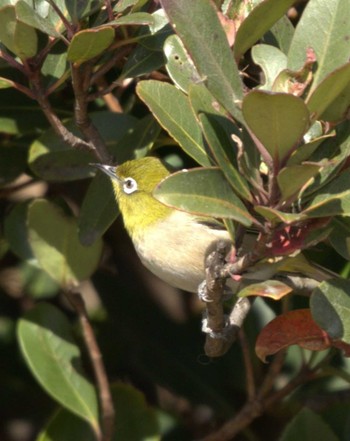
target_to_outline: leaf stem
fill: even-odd
[[[98,390],[102,416],[102,425],[103,433],[97,441],[111,441],[114,431],[115,413],[110,389],[108,379],[99,347],[92,327],[89,321],[83,299],[80,293],[69,291],[65,291],[66,296],[78,315],[79,320],[82,330],[85,343],[95,375]]]

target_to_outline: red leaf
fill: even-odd
[[[290,311],[275,318],[264,327],[258,337],[255,348],[257,356],[265,363],[267,356],[274,354],[283,349],[296,344],[303,348],[310,350],[319,351],[327,349],[334,345],[327,333],[320,328],[313,320],[311,314],[310,309],[300,309],[298,310]]]

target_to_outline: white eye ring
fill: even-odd
[[[137,183],[133,178],[129,177],[127,177],[123,182],[123,189],[124,193],[129,194],[130,194],[136,191],[138,187],[137,184]]]

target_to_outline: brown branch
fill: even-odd
[[[65,142],[69,145],[74,148],[81,149],[89,151],[96,153],[92,145],[88,143],[80,138],[76,136],[65,127],[60,119],[56,114],[53,109],[49,100],[41,84],[40,77],[40,72],[35,72],[30,73],[32,74],[28,77],[32,86],[32,90],[35,98],[50,124],[54,130],[57,135]]]
[[[226,319],[223,304],[225,284],[225,278],[219,277],[219,272],[225,262],[225,258],[228,251],[226,242],[219,241],[217,245],[217,249],[208,255],[206,259],[206,279],[204,288],[205,292],[201,295],[201,299],[206,303],[205,324],[202,329],[207,333],[204,349],[207,357],[215,357],[220,356],[226,352],[226,345],[224,331],[226,324]]]
[[[85,138],[89,140],[89,145],[95,150],[98,157],[101,162],[107,164],[112,164],[112,158],[108,151],[105,143],[97,129],[92,122],[88,114],[88,92],[90,85],[92,66],[86,63],[82,66],[72,64],[71,68],[72,76],[72,81],[75,97],[75,120],[76,124],[83,134]]]
[[[65,294],[69,301],[72,305],[78,315],[85,343],[95,375],[97,385],[102,416],[102,424],[103,434],[97,439],[100,441],[111,441],[113,436],[114,428],[115,415],[112,398],[110,390],[107,376],[100,351],[91,325],[88,318],[84,302],[82,296],[78,293],[70,291],[66,291]]]

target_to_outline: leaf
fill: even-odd
[[[257,206],[253,207],[257,213],[264,217],[272,222],[276,222],[278,223],[282,222],[286,224],[286,225],[290,225],[297,222],[302,221],[306,217],[298,213],[286,213],[269,207],[263,206]]]
[[[252,91],[244,97],[242,110],[247,124],[266,149],[273,159],[275,163],[282,163],[289,157],[308,128],[309,124],[309,113],[307,108],[303,101],[299,98],[289,94],[279,93],[271,93],[260,91]]]
[[[56,281],[65,288],[73,286],[79,281],[86,279],[94,272],[99,262],[102,250],[102,241],[96,241],[91,247],[85,247],[79,243],[77,222],[74,218],[65,216],[59,208],[48,201],[43,199],[37,199],[31,203],[28,209],[28,218],[29,242],[34,254],[37,259],[40,266]]]
[[[143,12],[135,12],[137,13],[132,13],[122,16],[121,16],[114,20],[108,22],[109,27],[110,26],[119,25],[144,25],[153,26],[155,21],[153,16],[151,14]]]
[[[313,177],[317,174],[321,167],[320,165],[314,164],[304,164],[300,165],[294,165],[283,168],[279,173],[277,177],[278,184],[281,191],[282,200],[286,200],[294,196],[294,200],[298,196],[299,192],[303,190]]]
[[[97,29],[89,29],[77,32],[73,37],[68,48],[67,59],[78,64],[80,64],[93,58],[99,55],[103,52],[110,46],[114,39],[114,29],[111,27],[104,27]]]
[[[299,70],[305,62],[307,49],[311,48],[316,53],[317,69],[313,78],[313,82],[309,92],[309,96],[326,76],[339,67],[348,62],[350,54],[350,48],[348,42],[349,23],[350,11],[350,2],[342,0],[313,0],[308,2],[298,23],[294,35],[288,55],[288,68],[295,71]]]
[[[205,166],[210,164],[203,142],[200,128],[194,116],[186,96],[174,86],[163,82],[149,80],[140,82],[137,87],[137,93],[141,99],[145,102],[159,122],[179,144],[185,152],[201,165]]]
[[[202,79],[211,93],[227,110],[237,120],[242,122],[242,116],[241,111],[237,104],[242,98],[243,94],[242,83],[239,74],[238,68],[234,60],[224,31],[217,16],[217,12],[211,2],[199,0],[162,0],[161,3],[172,25],[179,36],[191,57]]]
[[[32,171],[43,179],[49,181],[70,181],[78,179],[83,179],[92,176],[92,169],[89,164],[96,161],[96,157],[92,153],[74,149],[57,135],[51,127],[31,144],[29,152],[28,162]],[[130,115],[113,113],[105,111],[102,111],[90,114],[90,118],[100,133],[112,153],[116,148],[118,140],[129,130],[131,129],[138,120]],[[74,134],[79,136],[79,132],[76,126],[74,120],[70,120],[65,123],[66,128]]]
[[[266,280],[266,281],[249,285],[241,290],[238,295],[239,297],[258,296],[258,297],[271,298],[275,300],[279,300],[294,290],[288,286],[280,281],[274,280]]]
[[[292,345],[298,345],[303,348],[314,351],[319,351],[327,349],[332,346],[329,337],[315,322],[312,318],[311,313],[309,309],[300,309],[289,311],[276,317],[263,328],[257,339],[255,349],[257,356],[265,363],[266,357],[274,354]]]
[[[166,39],[164,46],[164,53],[167,59],[166,68],[168,73],[174,84],[184,92],[187,94],[190,84],[194,83],[195,84],[200,82],[201,78],[191,59],[185,49],[180,39],[177,35],[171,35]]]
[[[121,383],[117,383],[112,386],[113,399],[116,415],[116,428],[113,439],[115,441],[123,440],[132,441],[148,440],[160,441],[160,433],[154,409],[149,406],[142,393],[136,390],[133,386]]]
[[[15,7],[17,19],[22,22],[33,28],[37,29],[46,34],[58,38],[62,38],[62,36],[55,28],[47,18],[44,18],[40,15],[25,1],[20,0],[16,2]]]
[[[46,303],[41,303],[27,313],[24,317],[19,320],[17,332],[19,342],[22,353],[33,374],[42,387],[57,401],[66,408],[86,421],[96,430],[98,426],[98,408],[96,392],[93,386],[87,379],[83,373],[81,365],[81,355],[80,350],[74,341],[70,324],[65,316],[55,307]]]
[[[165,65],[166,61],[163,51],[164,44],[168,36],[173,34],[172,28],[168,25],[163,27],[154,34],[146,33],[145,28],[142,28],[137,38],[139,43],[136,48],[132,51],[123,67],[119,80],[123,78],[134,78],[154,71]]]
[[[20,58],[24,60],[35,56],[38,49],[38,40],[36,32],[34,28],[18,20],[16,16],[16,7],[9,5],[0,9],[0,41],[12,52]]]
[[[341,215],[350,216],[350,189],[349,185],[350,179],[350,170],[346,170],[328,184],[321,188],[318,193],[311,201],[305,210],[301,213],[310,217],[325,217],[337,215]]]
[[[294,34],[294,27],[288,17],[285,15],[280,18],[262,38],[262,42],[272,46],[276,46],[285,54],[287,54]]]
[[[254,220],[243,204],[237,197],[219,169],[215,168],[199,168],[186,171],[177,172],[164,180],[155,188],[154,197],[164,204],[199,215],[217,218],[227,218],[236,220],[246,226],[250,226]]]
[[[129,384],[116,383],[111,386],[111,390],[115,411],[115,430],[112,441],[159,441],[161,433],[155,410],[146,401],[142,393]],[[78,440],[93,441],[95,437],[85,422],[70,413],[64,409],[60,409],[51,419],[45,428],[38,437],[36,441],[74,441]]]
[[[35,441],[76,441],[80,439],[86,441],[95,441],[96,438],[88,424],[85,421],[63,408],[61,408],[55,412],[46,425],[41,431]]]
[[[106,231],[112,224],[119,215],[119,210],[113,190],[110,178],[101,173],[97,173],[97,174],[92,181],[87,191],[82,204],[78,222],[79,238],[81,243],[86,246],[90,246],[97,240],[101,238]]]
[[[2,77],[0,77],[0,89],[5,89],[15,87],[15,82],[6,78]]]
[[[233,141],[229,139],[221,123],[222,118],[224,117],[207,114],[201,114],[199,117],[203,132],[213,154],[213,155],[225,176],[235,192],[240,196],[252,203],[252,196],[246,181],[239,171],[235,168],[230,159],[229,155],[235,152]]]
[[[118,141],[115,150],[115,154],[117,157],[119,165],[120,164],[130,159],[136,159],[141,158],[150,153],[161,131],[161,127],[155,119],[152,114],[147,114],[146,116],[136,122]]]
[[[312,116],[313,120],[322,119],[328,107],[341,95],[350,89],[350,63],[348,63],[337,69],[324,78],[314,90],[307,100],[306,103]],[[348,101],[343,103],[343,110],[344,114],[350,106],[350,93],[347,94]],[[342,116],[338,110],[335,114],[336,115]],[[330,117],[334,120],[334,115]]]
[[[335,217],[332,221],[333,228],[331,233],[329,237],[329,240],[334,249],[343,257],[350,262],[350,219],[341,217]]]
[[[31,202],[32,201],[29,200],[16,204],[5,218],[4,227],[4,233],[7,240],[13,253],[15,253],[20,259],[34,262],[35,260],[29,241],[27,227],[26,223],[28,207]]]
[[[350,284],[349,280],[341,279],[332,279],[321,283],[314,291],[313,291],[310,302],[311,309],[313,318],[318,325],[333,339],[340,340],[348,344],[350,343]]]
[[[259,3],[242,23],[239,28],[235,39],[234,48],[234,52],[236,60],[239,60],[247,50],[263,36],[271,27],[275,23],[283,16],[294,3],[294,0],[266,0]]]
[[[287,63],[287,59],[286,55],[277,48],[273,46],[268,45],[264,44],[258,44],[253,47],[251,53],[253,59],[255,63],[259,65],[263,71],[265,81],[262,86],[259,87],[260,90],[271,90],[274,82],[279,73],[286,68]]]
[[[303,408],[287,425],[279,441],[293,441],[297,440],[308,441],[313,441],[316,439],[319,441],[340,441],[325,421],[317,414],[308,408]]]

